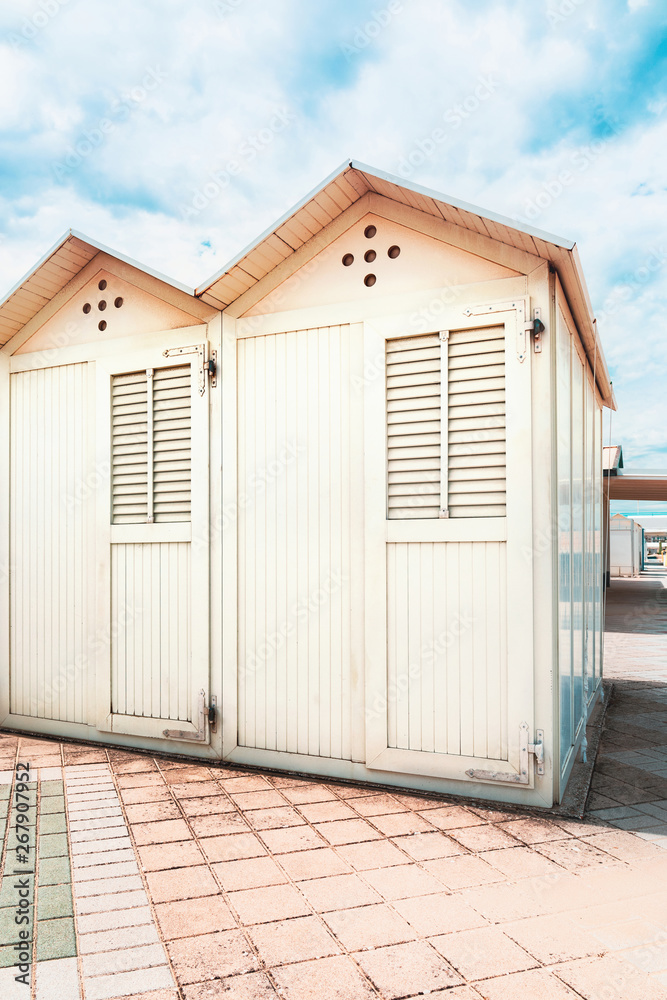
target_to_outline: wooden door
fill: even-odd
[[[98,698],[97,727],[103,731],[197,742],[208,742],[209,638],[209,386],[205,367],[207,345],[195,344],[162,352],[154,348],[97,364],[97,468],[109,470],[109,490],[100,491],[98,510]]]
[[[397,329],[396,321],[365,327],[366,364],[383,370],[366,386],[366,763],[369,768],[458,779],[471,783],[533,783],[527,748],[534,744],[531,439],[531,348],[526,326],[527,302],[521,300],[467,309],[453,307],[435,330],[421,334]]]

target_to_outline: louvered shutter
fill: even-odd
[[[505,466],[506,462],[505,403],[505,358],[504,327],[496,327],[450,332],[448,342],[448,507],[449,517],[505,516]]]
[[[189,366],[157,368],[112,377],[112,523],[136,523],[178,521],[189,521],[191,512],[191,372]]]
[[[504,330],[503,326],[422,335],[387,341],[386,370],[388,517],[392,519],[505,516],[505,391]],[[446,393],[446,411],[442,410],[443,385]]]
[[[388,466],[388,518],[419,518],[438,517],[440,509],[441,447],[441,343],[438,333],[387,341],[386,369]]]

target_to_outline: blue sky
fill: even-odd
[[[106,0],[4,0],[0,6],[0,286],[7,290],[70,225],[192,286],[202,282],[349,156],[451,195],[577,241],[619,403],[610,434],[623,444],[626,466],[667,467],[667,6],[660,0],[354,0]]]

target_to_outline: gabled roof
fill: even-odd
[[[5,344],[50,301],[100,252],[107,254],[134,267],[193,297],[193,290],[149,268],[124,255],[112,250],[82,234],[70,229],[9,292],[0,304],[0,348]]]
[[[316,236],[347,209],[367,194],[374,193],[418,210],[427,214],[549,261],[558,273],[604,401],[615,408],[610,381],[576,247],[572,242],[395,177],[353,160],[349,160],[204,284],[197,288],[195,294],[211,305],[223,310],[290,256]]]
[[[618,445],[613,446],[603,446],[603,469],[606,474],[616,475],[618,470],[623,468],[623,461],[622,446]]]

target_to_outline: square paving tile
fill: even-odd
[[[391,795],[387,794],[377,794],[370,796],[360,796],[350,800],[355,810],[361,815],[370,817],[389,814],[400,813],[405,811],[404,805]]]
[[[350,865],[331,848],[326,848],[280,855],[280,865],[286,871],[290,878],[296,881],[349,873],[351,869]]]
[[[163,800],[155,802],[132,805],[126,805],[126,811],[128,820],[131,824],[148,823],[161,820],[181,819],[181,813],[176,803],[170,800]]]
[[[381,815],[372,817],[373,824],[386,836],[393,837],[422,833],[433,832],[434,828],[427,820],[417,813],[407,812]]]
[[[274,970],[272,974],[278,985],[279,995],[287,1000],[346,1000],[377,1000],[376,995],[348,956],[333,956],[280,967]]]
[[[215,984],[203,983],[186,986],[183,991],[185,1000],[277,1000],[277,995],[267,975],[261,972],[256,972],[217,980]],[[163,1000],[163,998],[149,994],[144,997],[133,997],[132,1000]],[[173,997],[165,997],[164,1000],[180,1000],[175,993]]]
[[[200,934],[235,928],[236,922],[226,902],[219,896],[208,896],[194,899],[180,900],[159,904],[154,908],[163,938],[167,940],[190,937],[194,929]]]
[[[591,958],[578,960],[554,967],[552,971],[556,976],[572,988],[577,995],[589,1000],[596,1000],[599,996],[607,1000],[664,1000],[666,990],[657,981],[629,963],[609,955],[599,958]]]
[[[71,876],[69,860],[67,857],[56,857],[52,858],[40,859],[38,871],[38,883],[40,886],[67,883],[71,881]]]
[[[547,819],[533,818],[519,818],[508,822],[502,823],[501,828],[512,836],[526,844],[532,844],[563,839],[563,830]]]
[[[355,957],[374,984],[386,1000],[431,992],[435,989],[445,989],[462,983],[462,979],[452,967],[425,942],[416,941],[380,948],[370,952],[359,953]]]
[[[47,920],[53,918],[72,916],[73,912],[71,887],[67,885],[57,885],[53,886],[40,886],[37,903],[37,912],[38,920]]]
[[[483,927],[439,936],[431,939],[434,946],[467,980],[472,981],[502,974],[530,969],[538,964],[534,958],[517,945],[497,927]]]
[[[476,984],[476,988],[485,1000],[578,1000],[578,995],[573,992],[550,972],[543,969],[530,970],[532,971],[512,973],[508,975],[485,980]]]
[[[448,835],[441,831],[436,831],[428,833],[419,833],[406,836],[400,836],[393,839],[394,844],[400,848],[417,861],[429,860],[458,855],[467,853],[467,849],[460,843],[451,839]]]
[[[518,846],[520,842],[498,827],[487,824],[458,829],[449,829],[449,836],[473,852],[491,851]]]
[[[305,819],[294,808],[287,806],[283,807],[259,810],[253,810],[245,812],[245,818],[248,824],[256,830],[275,829],[280,829],[285,827],[305,824]]]
[[[537,916],[521,921],[503,924],[503,931],[525,950],[545,965],[549,965],[602,954],[606,950],[597,937],[569,919],[566,914]]]
[[[312,916],[305,916],[276,922],[254,925],[248,932],[266,966],[281,965],[339,954],[341,950],[334,938],[326,931],[318,919]]]
[[[501,881],[503,877],[497,870],[483,860],[471,855],[432,860],[424,862],[424,867],[448,888],[453,890],[495,882]]]
[[[66,856],[68,853],[68,848],[67,837],[65,833],[59,834],[52,834],[41,836],[39,842],[39,854],[40,858],[46,858]]]
[[[187,840],[192,836],[186,823],[181,819],[175,820],[165,820],[132,825],[132,833],[137,845],[158,844]]]
[[[292,917],[305,915],[311,912],[304,898],[293,885],[276,885],[231,892],[229,896],[230,905],[238,912],[240,921],[245,925],[282,920]]]
[[[60,812],[55,814],[48,814],[40,816],[38,830],[40,837],[45,834],[51,834],[66,833],[65,815]]]
[[[381,840],[338,846],[338,854],[356,870],[365,870],[400,865],[405,865],[408,860],[403,853],[387,840]]]
[[[388,901],[426,895],[430,893],[442,893],[443,885],[441,881],[415,864],[405,864],[400,866],[364,871],[364,878]]]
[[[199,848],[194,840],[186,840],[157,845],[148,845],[139,847],[138,852],[144,871],[155,871],[186,867],[204,863],[204,858]]]
[[[195,834],[199,838],[215,837],[227,834],[244,832],[248,832],[248,826],[243,817],[235,813],[224,813],[213,815],[206,815],[194,817],[189,821]]]
[[[126,804],[135,804],[167,800],[171,798],[168,786],[163,783],[158,785],[144,786],[133,788],[122,788],[120,793],[122,801]]]
[[[386,904],[381,903],[323,913],[323,918],[337,937],[348,951],[364,950],[414,940],[417,935],[416,930],[405,920]]]
[[[40,806],[40,814],[43,815],[65,812],[65,801],[63,796],[54,795],[42,799]]]
[[[495,850],[481,853],[478,857],[485,861],[508,878],[515,879],[562,874],[563,870],[560,866],[535,850],[527,847],[512,847],[507,849]]]
[[[233,802],[241,809],[260,809],[274,807],[280,807],[285,805],[285,800],[281,793],[276,790],[269,789],[265,791],[237,792],[230,792],[230,796]]]
[[[381,902],[381,896],[366,884],[355,873],[303,881],[298,883],[299,888],[306,898],[317,912],[322,912],[371,903]]]
[[[214,781],[200,781],[198,782],[183,782],[170,785],[171,792],[180,800],[190,798],[198,798],[210,796],[216,796],[223,805],[227,805],[230,809],[235,807],[221,790],[218,784]]]
[[[337,799],[332,798],[324,801],[308,802],[298,804],[299,810],[302,814],[309,822],[314,823],[327,822],[336,820],[351,819],[357,818],[357,814],[349,805]]]
[[[608,854],[581,840],[571,838],[567,840],[553,841],[535,845],[534,849],[567,870],[574,872],[579,872],[586,869],[617,866],[621,863]]]
[[[460,829],[477,825],[485,825],[484,819],[464,807],[457,805],[439,806],[437,808],[421,809],[420,813],[431,825],[443,830]]]
[[[179,803],[181,808],[188,817],[192,817],[223,814],[222,813],[236,812],[236,807],[226,796],[219,794],[217,795],[210,795],[190,797],[179,797]]]
[[[214,869],[224,889],[230,891],[282,884],[288,881],[287,877],[271,857],[261,857],[253,859],[222,862],[214,865]]]
[[[71,957],[77,955],[73,917],[39,921],[36,930],[36,960],[40,962],[45,960]]]
[[[310,850],[326,846],[326,841],[309,826],[298,826],[282,829],[265,830],[260,833],[261,838],[272,853],[276,854],[289,853],[304,850]]]
[[[346,844],[379,839],[381,835],[369,823],[362,819],[352,819],[316,824],[316,828],[327,841],[334,845]]]
[[[249,832],[229,834],[223,836],[206,838],[202,840],[202,847],[209,861],[214,862],[247,859],[267,855],[267,850],[256,835]]]
[[[156,871],[147,873],[146,878],[150,895],[154,903],[187,899],[204,896],[216,895],[220,891],[208,868],[203,865],[198,866],[173,869],[166,871]]]
[[[487,922],[480,914],[456,895],[442,893],[398,900],[394,903],[394,907],[415,929],[420,936],[427,937],[486,926]]]
[[[328,800],[337,800],[335,793],[330,787],[322,785],[307,783],[301,783],[281,788],[282,794],[291,802],[296,804],[321,802]]]

